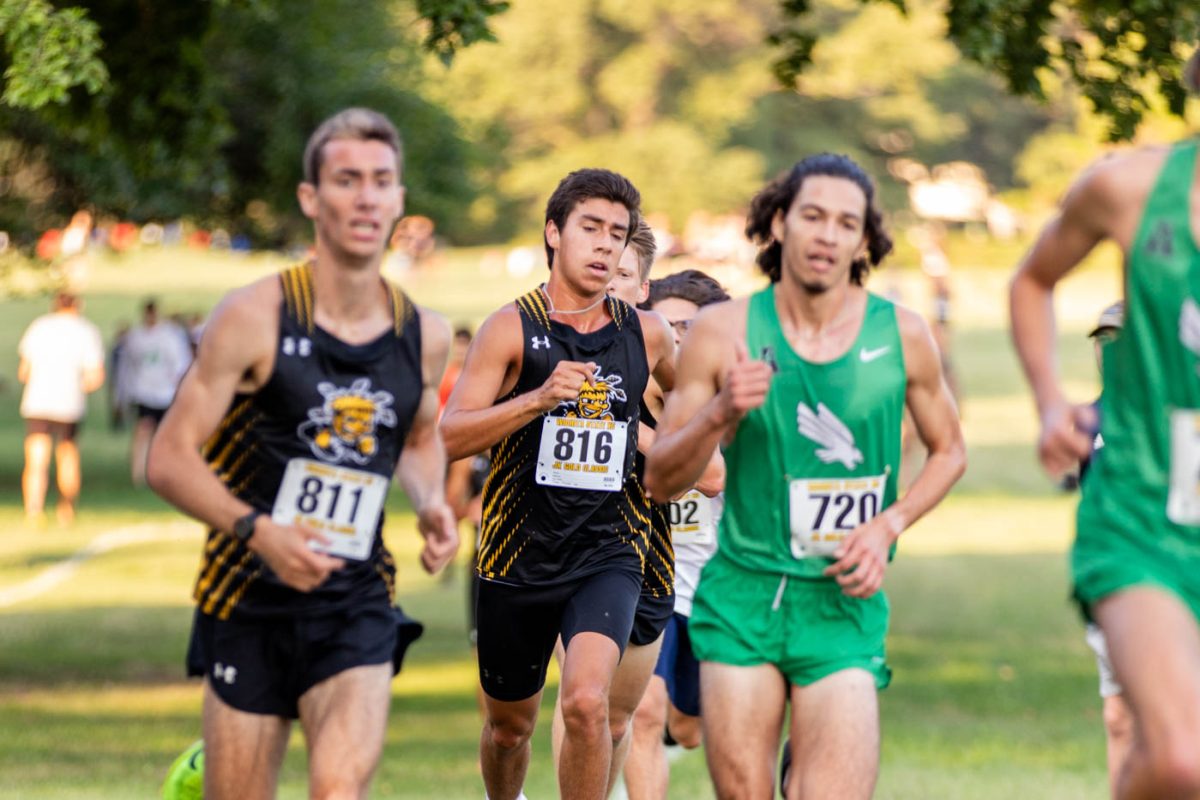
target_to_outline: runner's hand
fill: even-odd
[[[262,559],[286,585],[301,592],[308,593],[319,587],[332,572],[343,567],[345,563],[342,559],[330,556],[312,549],[312,544],[329,545],[331,541],[317,532],[303,527],[278,525],[268,515],[262,515],[256,521],[254,535],[248,540],[248,547]]]
[[[1077,470],[1081,462],[1090,456],[1098,420],[1094,409],[1089,405],[1071,405],[1064,403],[1047,410],[1041,417],[1041,430],[1038,446],[1038,454],[1043,467],[1052,477],[1059,478],[1065,473]]]
[[[559,361],[553,371],[540,388],[536,390],[537,407],[542,411],[550,411],[557,407],[561,402],[577,400],[582,386],[593,379],[596,366],[593,362]]]
[[[424,507],[418,514],[418,529],[425,540],[425,545],[419,558],[424,569],[431,574],[435,574],[453,559],[459,547],[459,539],[455,515],[448,505],[443,503]]]
[[[835,562],[824,570],[823,574],[828,577],[834,577],[845,595],[862,599],[870,598],[882,587],[889,550],[899,533],[885,512],[854,529],[843,540],[833,554]]]
[[[727,372],[724,384],[717,396],[721,418],[728,424],[735,424],[750,411],[763,405],[774,374],[772,367],[764,361],[750,359],[744,343],[737,339],[734,343],[735,349],[735,362]]]

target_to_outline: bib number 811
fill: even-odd
[[[319,477],[311,476],[303,479],[296,502],[297,510],[306,515],[316,515],[321,504],[321,496],[324,492],[329,498],[323,517],[329,521],[338,520],[352,525],[356,520],[364,488],[360,486],[348,492],[347,502],[350,511],[347,516],[339,518],[338,513],[343,491],[343,483],[332,481],[327,484]]]

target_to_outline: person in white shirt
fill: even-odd
[[[86,409],[86,396],[104,383],[104,351],[97,327],[81,316],[78,298],[69,293],[60,291],[54,298],[52,312],[35,319],[24,333],[18,346],[19,359],[18,378],[25,386],[19,413],[26,422],[25,463],[22,479],[22,490],[27,521],[38,526],[43,524],[51,451],[55,454],[57,484],[60,496],[56,515],[61,524],[68,524],[73,520],[81,483],[80,456],[76,440],[80,421]]]
[[[192,353],[185,333],[172,321],[159,318],[156,301],[152,299],[145,302],[141,324],[133,328],[128,334],[123,355],[130,367],[130,398],[136,409],[136,416],[131,449],[131,477],[135,487],[145,484],[145,465],[151,439],[175,395],[176,388],[192,361]]]

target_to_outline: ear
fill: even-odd
[[[650,280],[645,280],[640,284],[637,296],[637,304],[639,306],[647,300],[649,295],[650,284]]]
[[[397,219],[403,218],[405,209],[406,187],[402,184],[398,186],[398,210],[396,218]]]
[[[553,220],[548,220],[545,225],[544,236],[546,243],[554,253],[551,266],[553,266],[553,261],[557,261],[557,254],[561,245],[561,235],[557,225]]]
[[[856,249],[852,260],[857,261],[861,259],[869,262],[869,243],[865,231],[859,244]]]
[[[310,219],[316,219],[318,209],[317,192],[317,188],[313,184],[306,182],[301,182],[297,188],[297,197],[303,214]]]
[[[785,213],[784,209],[777,209],[772,218],[771,225],[771,234],[775,242],[782,244],[784,239],[785,225]]]

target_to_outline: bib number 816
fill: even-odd
[[[577,461],[598,464],[608,464],[612,457],[613,434],[608,431],[594,431],[587,430],[577,431],[571,428],[559,428],[555,435],[554,458],[559,461]],[[591,454],[589,458],[589,447],[591,447]],[[578,456],[575,455],[578,445]]]

